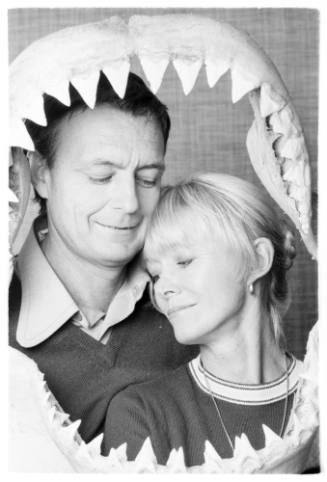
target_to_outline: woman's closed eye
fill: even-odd
[[[184,267],[185,267],[191,264],[193,260],[193,258],[187,258],[189,259],[184,259],[177,261],[177,265]]]

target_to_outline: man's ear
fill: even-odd
[[[274,254],[274,248],[272,242],[267,238],[263,237],[261,238],[257,238],[254,243],[256,254],[257,263],[253,270],[251,271],[248,282],[250,284],[254,283],[268,273],[271,268],[273,262]]]
[[[31,173],[32,183],[39,196],[45,199],[49,198],[48,197],[48,183],[47,183],[49,171],[46,160],[37,152],[28,152],[27,156],[31,167]]]

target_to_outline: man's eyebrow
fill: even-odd
[[[94,165],[103,166],[111,166],[115,167],[122,168],[124,167],[123,163],[120,162],[116,160],[114,161],[103,159],[97,159],[94,161]],[[151,164],[146,164],[137,168],[137,171],[148,169],[157,169],[163,172],[165,169],[165,165],[162,163],[149,163]]]
[[[119,162],[115,161],[113,161],[102,159],[96,159],[94,162],[95,165],[103,165],[114,166],[118,167],[123,166],[123,164]]]

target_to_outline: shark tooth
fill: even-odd
[[[80,437],[79,436],[79,434],[78,429],[81,423],[81,420],[78,420],[74,422],[68,425],[69,426],[62,427],[61,431],[61,435],[63,439],[64,441],[64,439],[69,443],[75,442],[76,436]]]
[[[96,99],[97,87],[100,73],[97,71],[91,73],[87,75],[82,75],[74,77],[70,80],[71,83],[79,93],[83,99],[90,109],[92,109],[95,107]]]
[[[254,459],[258,459],[258,454],[256,450],[254,449],[247,436],[244,432],[240,435],[242,436],[238,438],[238,449],[242,451],[243,455],[244,456],[249,457]],[[235,452],[236,450],[236,443],[235,445]]]
[[[116,449],[112,448],[111,448],[108,457],[107,455],[107,460],[109,464],[111,464],[116,467],[121,467],[123,463],[127,461],[127,456],[126,452],[127,448],[127,443],[125,442]]]
[[[218,60],[214,61],[208,58],[205,61],[206,72],[208,85],[211,88],[215,85],[220,78],[225,74],[230,67],[230,63],[226,61],[222,60]]]
[[[304,176],[305,186],[309,187],[311,184],[311,175],[310,168],[309,164],[306,163],[304,167]]]
[[[121,462],[118,453],[117,455],[117,450],[113,448],[111,448],[109,453],[107,457],[107,462],[109,466],[119,467],[121,466]]]
[[[45,393],[43,390],[43,402],[45,406],[49,404],[50,402],[51,396],[52,396],[50,392],[49,391],[45,391]]]
[[[235,436],[235,441],[234,458],[238,460],[238,464],[242,467],[242,472],[247,473],[251,473],[257,470],[261,467],[262,463],[260,461],[258,454],[252,446],[247,436],[243,433],[240,437]]]
[[[41,372],[37,372],[36,375],[37,379],[42,383],[45,383],[44,374]]]
[[[87,445],[83,442],[79,445],[79,446],[75,454],[75,456],[78,461],[83,463],[87,463],[89,465],[93,465],[94,463],[92,457],[88,451]]]
[[[122,59],[111,62],[101,69],[105,75],[114,89],[118,96],[122,99],[124,98],[128,79],[130,68],[130,63],[128,59]]]
[[[290,440],[292,444],[296,446],[300,443],[300,438],[303,431],[303,426],[299,419],[299,418],[295,412],[293,412],[292,415],[291,427],[290,428],[290,433],[287,432],[287,435],[289,435]]]
[[[222,459],[211,443],[207,440],[205,441],[204,458],[205,464],[210,468],[214,469],[223,467],[223,463]]]
[[[134,461],[137,466],[137,471],[142,473],[151,472],[155,472],[156,470],[157,460],[155,455],[153,449],[151,442],[150,437],[147,437],[144,442],[139,452]]]
[[[15,193],[12,189],[9,188],[9,190],[8,197],[9,197],[8,201],[11,203],[19,203],[19,199],[17,197]]]
[[[265,447],[270,446],[268,445],[273,444],[280,443],[283,439],[280,437],[272,430],[267,426],[264,424],[262,424],[263,431],[265,436]]]
[[[239,101],[243,96],[253,90],[259,86],[259,80],[253,77],[250,79],[249,74],[245,74],[236,67],[232,67],[231,71],[232,85],[232,102],[235,103]]]
[[[269,117],[269,122],[273,130],[282,134],[287,138],[300,135],[302,131],[299,121],[295,113],[291,109],[289,105],[288,105],[283,108],[277,112],[275,112]]]
[[[103,433],[100,433],[98,436],[93,439],[87,444],[89,452],[92,454],[90,455],[96,456],[101,455],[101,446],[103,439]]]
[[[60,101],[63,105],[69,106],[71,105],[71,101],[69,91],[69,81],[67,80],[62,80],[64,81],[54,83],[50,85],[45,88],[45,92],[49,95],[55,98]]]
[[[189,94],[194,86],[195,83],[202,64],[202,60],[193,60],[181,58],[176,58],[172,61],[181,82],[183,90],[185,95]]]
[[[167,56],[156,59],[155,57],[147,56],[144,55],[139,57],[141,65],[148,80],[150,84],[150,88],[155,95],[159,89],[162,82],[163,77],[169,63],[169,57]]]
[[[53,406],[49,408],[47,412],[48,419],[51,425],[52,423],[53,425],[55,418],[56,412],[56,408]]]
[[[301,161],[296,162],[296,161],[292,163],[289,163],[288,167],[284,172],[282,176],[284,180],[289,182],[293,182],[298,186],[302,186],[304,183],[304,163]]]
[[[127,452],[126,454],[127,448],[127,444],[126,442],[122,444],[116,449],[117,456],[119,457],[120,461],[124,462],[127,461]]]
[[[170,472],[178,473],[182,472],[186,472],[186,468],[185,465],[183,448],[181,447],[180,446],[178,450],[174,449],[171,451],[168,459],[166,465]]]
[[[64,412],[58,411],[57,409],[55,416],[55,417],[61,425],[66,425],[69,420],[69,415]]]
[[[20,120],[10,122],[10,127],[9,138],[10,146],[16,147],[20,147],[29,151],[34,151],[35,148],[32,140],[25,126],[24,122]]]
[[[263,82],[261,86],[260,95],[260,112],[262,117],[264,118],[272,114],[277,112],[282,109],[285,105],[285,101],[278,93],[274,91],[271,85],[265,82]]]
[[[43,96],[39,94],[31,96],[28,100],[22,107],[21,114],[21,118],[26,118],[41,126],[47,126],[47,121],[45,113],[44,108]]]
[[[288,196],[298,202],[300,201],[304,194],[303,188],[294,184],[295,183],[289,183],[288,186]],[[298,208],[297,211],[299,212]]]
[[[294,137],[287,139],[285,143],[282,147],[280,151],[281,158],[282,157],[284,157],[290,159],[297,159],[300,157],[302,157],[305,152],[305,148],[303,140],[303,139],[302,135],[301,137]]]

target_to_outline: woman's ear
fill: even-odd
[[[31,173],[32,183],[35,189],[41,198],[47,199],[48,195],[47,182],[49,170],[46,160],[37,152],[28,152],[27,157],[29,161],[31,168]]]
[[[272,242],[267,238],[264,237],[255,239],[254,245],[256,253],[257,264],[256,265],[251,272],[249,278],[248,283],[253,285],[257,280],[261,278],[268,273],[271,268],[273,262],[274,254],[274,248]]]

